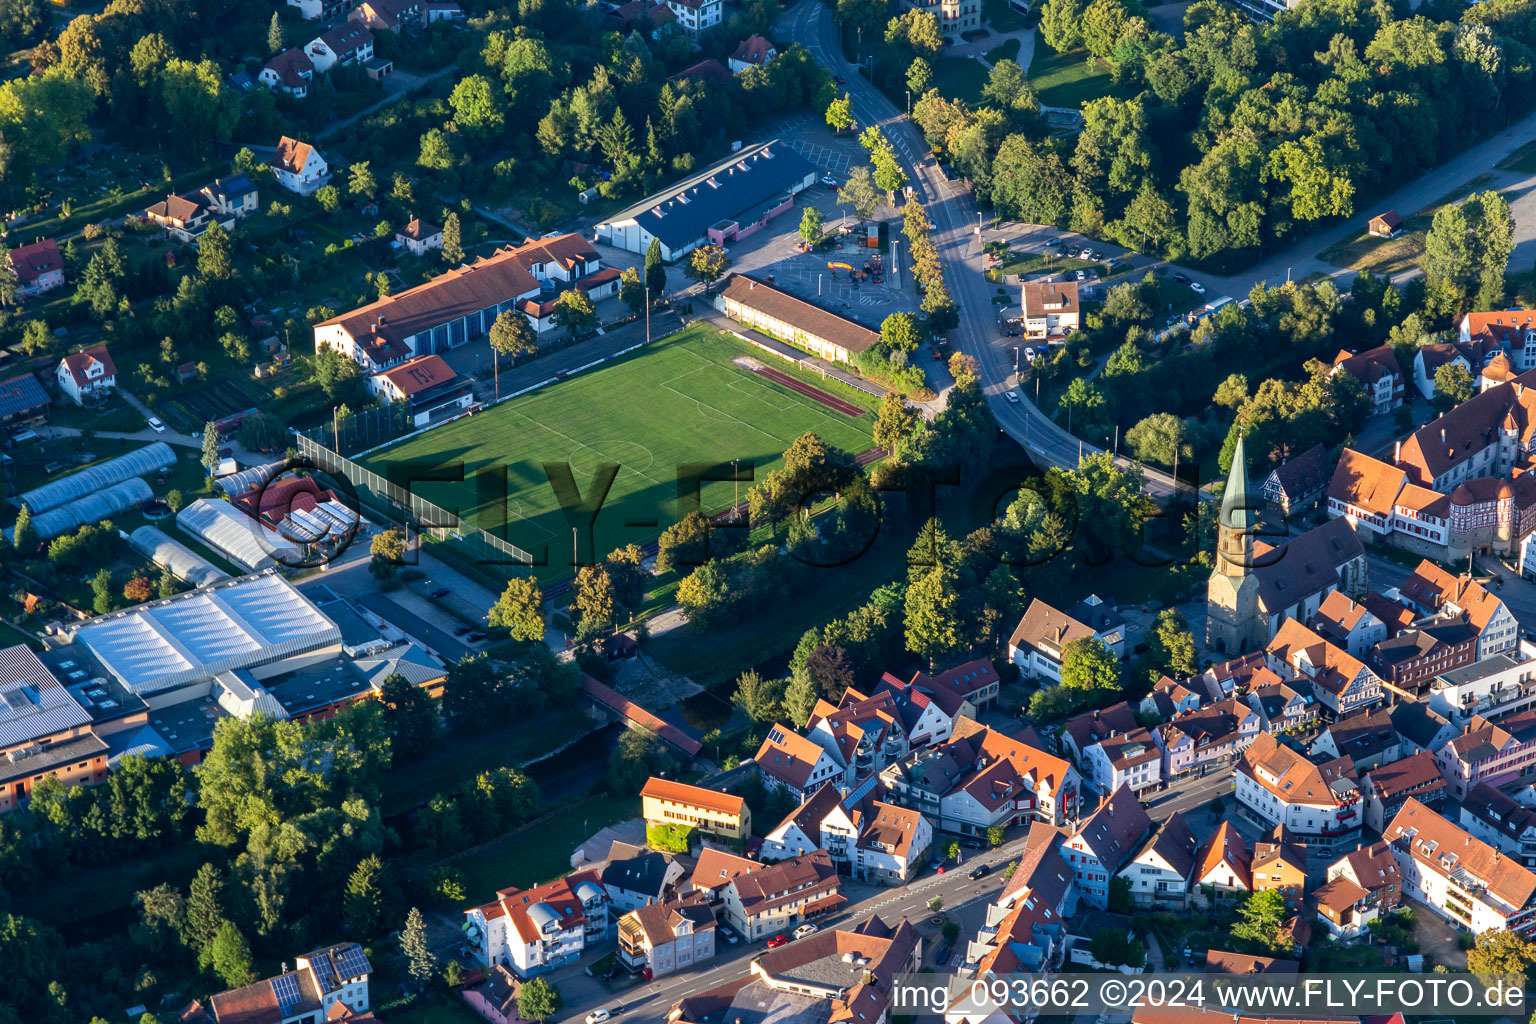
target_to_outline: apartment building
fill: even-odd
[[[1536,876],[1515,858],[1496,849],[1417,801],[1409,800],[1384,833],[1403,879],[1403,893],[1433,908],[1440,916],[1477,934],[1493,929],[1508,929],[1528,936],[1536,924]]]
[[[1357,838],[1363,818],[1363,805],[1351,762],[1345,757],[1317,765],[1268,734],[1261,734],[1243,755],[1236,768],[1236,799],[1257,818],[1270,826],[1281,825],[1307,846],[1336,847]]]
[[[743,797],[655,777],[650,777],[641,791],[642,815],[648,824],[684,826],[727,839],[744,840],[751,835],[751,814]]]

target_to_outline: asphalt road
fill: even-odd
[[[1017,403],[1005,397],[1013,387],[1013,339],[1000,335],[991,298],[993,286],[985,282],[980,213],[968,188],[958,181],[947,181],[928,159],[928,147],[915,126],[840,54],[835,21],[826,8],[813,0],[804,0],[787,19],[791,39],[804,45],[814,58],[844,80],[838,87],[848,93],[858,126],[878,125],[898,154],[916,192],[936,227],[932,233],[952,296],[961,309],[961,323],[949,336],[956,349],[974,356],[980,365],[982,387],[999,426],[1043,464],[1075,468],[1082,456],[1102,450],[1068,433],[1034,405],[1026,393]],[[1146,492],[1158,501],[1172,494],[1172,478],[1166,474],[1146,468]]]

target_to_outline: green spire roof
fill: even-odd
[[[1222,497],[1220,524],[1234,529],[1245,530],[1251,525],[1249,507],[1244,440],[1240,432],[1235,446],[1228,481]]]

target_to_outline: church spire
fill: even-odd
[[[1250,520],[1244,439],[1240,432],[1235,446],[1228,480],[1223,494],[1219,522],[1220,526],[1240,531],[1246,531],[1250,524]]]

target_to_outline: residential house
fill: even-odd
[[[648,824],[695,828],[702,832],[725,839],[743,841],[751,835],[751,814],[743,797],[656,777],[650,777],[641,791],[643,816]]]
[[[1517,376],[1502,349],[1491,339],[1484,338],[1476,341],[1454,341],[1420,346],[1415,352],[1413,362],[1413,377],[1415,386],[1426,401],[1432,401],[1437,393],[1436,378],[1439,370],[1446,365],[1457,365],[1475,380],[1484,376],[1495,361],[1501,365],[1492,367],[1496,383],[1512,379]]]
[[[601,267],[601,255],[581,235],[573,233],[552,238],[534,239],[450,270],[425,283],[317,324],[314,329],[316,351],[327,344],[374,373],[418,355],[442,354],[461,345],[483,341],[500,313],[515,309],[526,315],[537,333],[554,329],[553,310],[558,293],[575,287],[594,301],[617,293],[619,271]]]
[[[1065,922],[1077,912],[1080,894],[1069,865],[1058,851],[1063,838],[1060,829],[1039,824],[1032,827],[1013,875],[1006,881],[999,897],[987,907],[983,925],[966,949],[964,960],[967,971],[974,964],[976,979],[987,979],[1012,976],[1024,972],[1058,969],[1066,953]]]
[[[981,28],[982,5],[976,0],[902,0],[901,6],[908,10],[920,10],[931,13],[936,17],[946,45],[955,43],[966,33]]]
[[[1517,778],[1529,776],[1536,767],[1536,709],[1506,717],[1496,724],[1474,715],[1461,734],[1443,745],[1433,754],[1455,800],[1463,800],[1478,782],[1487,782],[1497,786]]]
[[[1260,733],[1261,721],[1259,714],[1235,698],[1229,698],[1197,710],[1183,713],[1150,732],[1163,752],[1161,771],[1163,779],[1170,780],[1195,772],[1203,774],[1228,764],[1250,745]]]
[[[1081,305],[1078,282],[1074,281],[1027,283],[1021,286],[1021,302],[1025,339],[1059,343],[1081,327]]]
[[[595,226],[595,240],[635,253],[645,253],[653,239],[660,244],[664,261],[676,261],[703,244],[722,244],[747,237],[793,206],[794,195],[815,184],[821,171],[779,138],[756,145],[746,146],[722,160],[616,214]],[[690,16],[678,15],[678,23],[686,29]],[[667,0],[675,15],[681,0]],[[721,0],[702,0],[718,10]],[[729,82],[731,74],[722,66],[720,70]]]
[[[1506,354],[1500,350],[1488,358],[1478,379],[1477,384],[1480,392],[1513,380],[1518,376]]]
[[[1181,682],[1163,675],[1154,686],[1152,690],[1139,704],[1138,710],[1145,714],[1152,714],[1166,719],[1183,712],[1196,710],[1212,697],[1206,688],[1208,682],[1200,676]],[[1231,696],[1230,691],[1220,696]],[[1207,669],[1207,674],[1213,670]]]
[[[459,415],[474,404],[472,379],[457,373],[438,354],[417,357],[374,374],[369,379],[369,389],[382,405],[398,402],[407,403],[409,423],[418,428]]]
[[[934,839],[933,827],[923,815],[917,810],[875,800],[863,809],[853,862],[853,876],[863,881],[881,884],[900,884],[911,880],[927,858]]]
[[[372,968],[361,946],[351,941],[298,956],[293,970],[209,997],[206,1012],[196,1002],[177,1018],[183,1021],[211,1020],[217,1024],[301,1024],[353,1020],[353,1015],[370,1013],[369,978]]]
[[[1298,961],[1209,949],[1205,959],[1205,973],[1210,974],[1242,976],[1263,974],[1286,975],[1298,974],[1299,965]]]
[[[1528,936],[1536,922],[1536,875],[1519,863],[1518,859],[1504,854],[1422,804],[1410,799],[1384,832],[1402,876],[1404,894],[1427,905],[1448,920],[1477,934],[1492,929],[1506,929]]]
[[[844,800],[844,795],[836,783],[826,782],[820,786],[780,823],[763,837],[758,856],[768,862],[807,854],[818,849],[829,850],[839,870],[847,870],[851,865],[851,858],[846,849],[834,850],[830,838],[823,830],[823,825]]]
[[[1511,652],[1518,646],[1519,626],[1513,614],[1504,602],[1468,575],[1455,576],[1426,559],[1419,564],[1414,573],[1399,589],[1402,602],[1423,614],[1443,619],[1464,616],[1479,635],[1474,661],[1483,661],[1497,654]]]
[[[1337,717],[1343,717],[1383,700],[1381,679],[1358,659],[1294,619],[1287,619],[1265,649],[1267,663],[1272,670],[1289,680],[1310,682],[1315,697]]]
[[[497,962],[509,967],[523,980],[575,962],[587,948],[604,943],[609,937],[611,921],[610,900],[596,872],[586,869],[526,891],[515,887],[499,891],[496,900],[464,912],[467,920],[466,940],[475,956],[486,969]]]
[[[645,38],[656,41],[666,37],[675,27],[677,18],[663,0],[629,0],[608,12],[604,20],[605,24],[611,25],[626,37],[633,31],[640,31]]]
[[[610,848],[607,862],[600,871],[599,880],[609,897],[612,915],[622,914],[643,907],[664,903],[671,899],[684,873],[683,865],[666,853],[615,841]]]
[[[728,59],[728,67],[734,73],[740,73],[750,67],[762,67],[777,56],[777,52],[772,43],[762,35],[752,34],[742,41]]]
[[[200,197],[216,217],[232,216],[238,221],[259,211],[259,190],[247,174],[239,173],[226,177],[217,178],[197,191]]]
[[[21,427],[45,423],[52,400],[36,376],[30,372],[0,380],[0,425],[14,430]]]
[[[1116,877],[1129,862],[1152,830],[1152,823],[1131,788],[1122,786],[1109,795],[1094,813],[1085,820],[1077,831],[1061,842],[1060,851],[1072,868],[1078,888],[1089,904],[1099,909],[1107,909],[1110,880]]]
[[[1374,711],[1358,713],[1333,723],[1319,733],[1310,746],[1308,752],[1317,761],[1348,756],[1357,771],[1368,771],[1381,765],[1391,763],[1406,755],[1389,711],[1383,707]]]
[[[1437,675],[1473,664],[1479,642],[1479,634],[1464,617],[1426,622],[1423,626],[1401,632],[1377,645],[1370,653],[1370,666],[1397,696],[1422,695]]]
[[[846,777],[846,770],[822,746],[796,733],[789,726],[779,723],[771,728],[754,759],[765,785],[774,789],[783,788],[802,802],[825,783]]]
[[[732,854],[710,846],[705,846],[700,851],[693,873],[690,877],[684,892],[701,892],[716,910],[723,908],[726,888],[735,879],[745,874],[761,870],[765,865],[761,862]]]
[[[220,218],[211,215],[209,207],[200,201],[201,197],[194,193],[185,196],[169,195],[163,200],[146,208],[143,215],[145,220],[158,226],[170,237],[183,243],[194,243],[215,220],[225,227],[233,227],[234,217]]]
[[[1388,640],[1386,625],[1363,605],[1352,600],[1341,592],[1335,591],[1326,597],[1310,621],[1311,629],[1358,660],[1365,660],[1376,645]]]
[[[418,218],[414,218],[395,234],[395,241],[413,256],[423,256],[431,249],[441,250],[443,245],[442,228]]]
[[[273,56],[264,64],[257,79],[271,90],[279,90],[299,99],[304,99],[313,84],[316,67],[304,47],[292,47]]]
[[[1347,373],[1360,383],[1371,406],[1372,414],[1382,414],[1402,404],[1405,392],[1404,379],[1394,351],[1389,345],[1382,345],[1357,354],[1342,349],[1333,360],[1333,373]]]
[[[1403,755],[1421,751],[1434,752],[1461,732],[1460,728],[1441,716],[1423,700],[1397,704],[1390,713],[1393,726],[1399,737],[1399,749]]]
[[[1407,471],[1412,482],[1442,493],[1449,493],[1459,484],[1475,478],[1491,476],[1504,477],[1530,453],[1532,427],[1536,427],[1536,395],[1529,391],[1536,378],[1528,367],[1510,382],[1484,390],[1422,427],[1396,445],[1393,462]]]
[[[1338,941],[1347,943],[1369,934],[1368,924],[1379,917],[1379,910],[1373,903],[1369,892],[1343,876],[1329,880],[1313,893],[1319,916],[1326,924],[1330,935]]]
[[[375,31],[386,31],[398,33],[409,33],[417,31],[427,23],[422,0],[364,0],[348,14],[349,20],[355,21]]]
[[[1283,824],[1277,824],[1264,837],[1255,843],[1251,865],[1251,891],[1269,890],[1279,892],[1285,899],[1288,908],[1296,909],[1306,894],[1307,873],[1305,851]]]
[[[1465,343],[1488,341],[1494,343],[1505,352],[1518,371],[1523,372],[1536,366],[1536,314],[1529,310],[1513,309],[1498,311],[1472,312],[1466,313],[1458,326],[1458,342]]]
[[[1383,916],[1400,906],[1402,895],[1402,877],[1392,853],[1391,845],[1382,840],[1347,853],[1328,867],[1327,879],[1346,878],[1367,891]]]
[[[1536,661],[1515,659],[1518,651],[1504,653],[1438,674],[1430,683],[1428,706],[1458,727],[1464,726],[1475,715],[1491,722],[1536,706]]]
[[[678,20],[678,24],[690,38],[696,38],[705,31],[721,22],[723,5],[722,0],[665,0]]]
[[[1265,503],[1273,513],[1286,517],[1300,514],[1317,505],[1323,497],[1333,473],[1326,451],[1320,443],[1276,467],[1263,482],[1259,491]]]
[[[891,801],[917,809],[935,820],[940,830],[981,839],[991,827],[1024,824],[1033,818],[1056,826],[1077,819],[1080,787],[1079,773],[1067,762],[1021,740],[962,718],[949,741],[917,752],[881,772],[880,782]]]
[[[806,725],[805,736],[822,747],[841,770],[840,783],[851,788],[860,779],[876,773],[908,754],[911,748],[902,713],[897,704],[901,698],[892,689],[883,689],[871,697],[849,688],[837,707],[825,700],[818,700]]]
[[[1439,807],[1447,786],[1432,753],[1421,751],[1369,772],[1363,779],[1360,787],[1364,797],[1364,823],[1380,834],[1410,797],[1430,807]]]
[[[1065,648],[1072,641],[1089,638],[1099,639],[1117,659],[1124,656],[1124,620],[1096,596],[1092,596],[1068,612],[1060,611],[1038,598],[1033,600],[1012,633],[1008,643],[1008,658],[1025,674],[1049,686],[1060,681]],[[1076,616],[1080,611],[1086,618],[1096,620],[1091,623]]]
[[[1506,790],[1486,783],[1478,783],[1470,792],[1467,800],[1460,805],[1459,824],[1474,836],[1517,858],[1527,867],[1536,867],[1536,808],[1517,801]]]
[[[912,681],[904,682],[885,672],[872,691],[875,697],[888,693],[893,699],[909,750],[945,741],[951,734],[955,720],[961,716],[974,718],[977,710],[966,698],[951,691],[926,685],[931,681],[924,673],[917,673]],[[997,686],[995,672],[993,686]]]
[[[1101,709],[1094,709],[1068,718],[1061,727],[1059,741],[1063,752],[1086,769],[1085,759],[1088,749],[1102,740],[1135,731],[1140,725],[1133,710],[1127,702],[1123,701]],[[1103,790],[1106,794],[1114,790]]]
[[[328,20],[340,13],[345,4],[345,0],[286,0],[287,6],[296,10],[306,20]]]
[[[1191,881],[1192,891],[1196,891],[1195,887],[1209,887],[1219,898],[1249,891],[1252,877],[1251,854],[1246,842],[1230,821],[1223,821],[1216,831],[1200,846],[1195,855],[1195,866]]]
[[[304,48],[317,73],[324,73],[337,66],[359,66],[374,58],[374,39],[371,31],[366,25],[349,19],[310,41]]]
[[[99,345],[66,355],[56,368],[55,378],[62,392],[79,406],[103,396],[115,388],[116,376],[115,365],[105,345]]]
[[[311,195],[329,182],[329,167],[322,155],[309,144],[283,136],[278,143],[271,166],[275,179],[279,185],[297,194],[305,196]]]
[[[61,286],[66,282],[62,255],[54,239],[39,239],[11,250],[9,256],[17,281],[17,296],[23,301]]]
[[[1111,793],[1123,786],[1128,787],[1135,792],[1141,792],[1160,783],[1162,779],[1163,750],[1148,729],[1138,728],[1126,733],[1108,737],[1090,746],[1084,759],[1085,777],[1102,792]]]
[[[1260,714],[1263,720],[1261,726],[1264,731],[1277,734],[1299,730],[1308,726],[1317,720],[1319,704],[1311,694],[1281,681],[1263,684],[1250,690],[1246,698],[1248,705]]]
[[[724,892],[724,919],[749,943],[786,932],[813,918],[830,913],[846,901],[840,894],[840,880],[829,855],[824,851],[817,851],[761,867],[759,871],[738,875],[726,884]]]
[[[1000,684],[996,670],[990,659],[976,659],[962,663],[931,677],[921,672],[914,675],[909,685],[933,696],[947,695],[943,702],[945,707],[952,706],[955,699],[964,701],[972,710],[967,715],[974,718],[977,713],[993,709],[997,706]],[[950,712],[952,718],[957,712]]]
[[[1386,239],[1397,237],[1402,231],[1403,219],[1395,210],[1388,210],[1371,218],[1368,224],[1368,233],[1371,237]]]
[[[619,962],[635,974],[648,967],[655,978],[699,965],[714,958],[716,947],[717,922],[706,898],[700,893],[692,893],[666,902],[644,906],[630,911],[619,918],[617,928]]]
[[[0,650],[0,814],[26,805],[39,782],[50,778],[68,787],[101,783],[107,778],[109,745],[96,735],[91,714],[70,693],[26,645],[18,645]]]
[[[1138,908],[1181,910],[1185,908],[1198,845],[1181,812],[1175,810],[1119,871],[1119,876],[1130,881],[1132,898]]]
[[[1283,826],[1307,847],[1335,847],[1357,839],[1363,816],[1363,804],[1351,761],[1346,756],[1318,764],[1264,733],[1247,750],[1236,767],[1236,801],[1265,824]]]
[[[1394,530],[1394,510],[1400,494],[1409,479],[1407,471],[1346,447],[1342,451],[1328,487],[1327,506],[1330,516],[1344,516],[1359,530],[1370,536],[1384,536]]]

